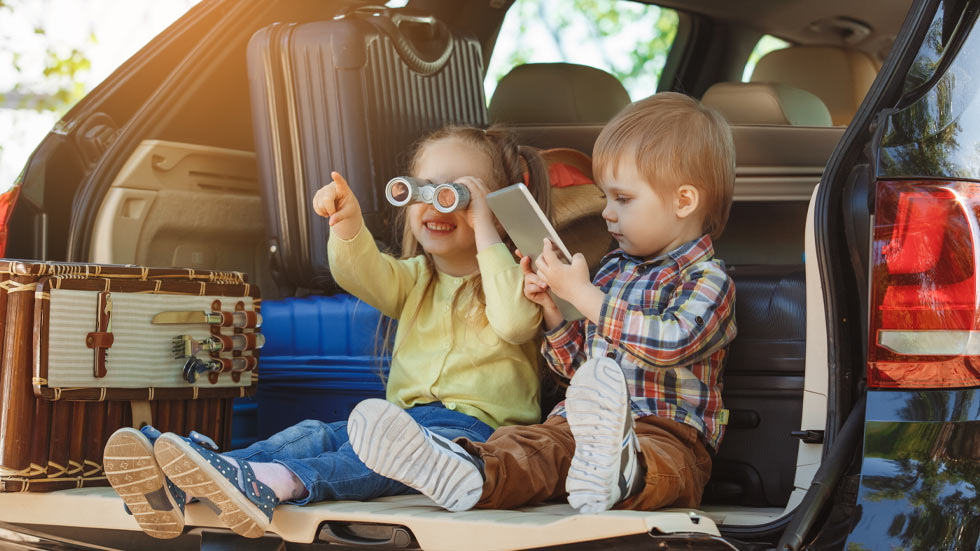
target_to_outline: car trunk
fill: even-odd
[[[749,539],[782,529],[807,490],[822,461],[821,431],[836,408],[828,405],[825,309],[813,230],[814,206],[810,198],[842,129],[812,129],[748,126],[735,129],[739,154],[735,204],[728,232],[717,247],[736,281],[739,335],[732,348],[724,398],[733,415],[701,510],[617,511],[579,516],[564,502],[509,511],[479,510],[448,514],[423,496],[398,496],[363,502],[325,502],[300,507],[287,505],[277,508],[270,531],[289,543],[338,542],[351,548],[497,549],[542,548],[600,541],[595,546],[653,547],[658,542],[702,542],[706,548],[726,548],[721,532]],[[57,246],[70,259],[109,263],[166,264],[248,272],[261,287],[268,306],[277,300],[307,301],[309,292],[278,285],[271,274],[261,220],[261,198],[250,139],[244,47],[252,32],[276,19],[309,20],[329,17],[334,9],[299,1],[289,13],[249,12],[250,19],[225,35],[227,49],[241,58],[223,57],[215,67],[204,63],[208,49],[190,52],[178,70],[208,69],[180,100],[166,100],[167,94],[189,83],[179,74],[140,96],[153,96],[141,110],[119,111],[117,123],[134,122],[109,140],[82,176],[72,176],[83,191],[76,196],[71,241]],[[120,547],[200,548],[199,528],[224,530],[212,511],[198,502],[188,505],[187,522],[194,529],[174,542],[155,541],[141,533],[111,488],[80,488],[50,493],[0,494],[0,522],[57,534],[85,533],[88,541],[112,547],[113,537],[130,543]],[[544,147],[568,146],[589,152],[600,126],[516,127],[523,142]],[[300,420],[260,405],[257,413],[265,433]],[[295,349],[263,355],[263,374],[295,360]],[[18,231],[33,231],[35,203],[21,202]],[[36,156],[27,173],[27,184],[49,164],[59,159]],[[42,231],[27,256],[45,256]],[[100,105],[82,103],[78,112],[95,118]],[[810,146],[796,148],[785,145],[805,132]],[[261,435],[255,428],[242,436],[245,442]],[[346,328],[373,334],[375,325]],[[829,442],[839,424],[827,423]],[[215,242],[231,242],[232,246],[213,248]],[[784,155],[769,156],[781,144]]]
[[[552,504],[513,510],[475,510],[459,513],[449,513],[436,506],[427,498],[417,495],[388,497],[365,502],[341,501],[298,506],[282,505],[277,508],[269,530],[286,542],[307,543],[343,540],[349,545],[368,548],[446,550],[530,549],[648,534],[719,536],[718,528],[709,514],[691,510],[669,510],[653,512],[613,511],[595,515],[578,515],[568,504]],[[179,539],[174,542],[155,540],[141,533],[134,520],[123,509],[121,501],[111,488],[84,488],[43,494],[0,494],[0,510],[4,511],[1,522],[34,526],[44,532],[46,523],[39,522],[38,511],[44,511],[45,518],[59,518],[58,526],[130,531],[146,544],[181,548]],[[186,521],[191,527],[225,529],[216,515],[201,503],[192,503],[187,506]]]

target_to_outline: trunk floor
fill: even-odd
[[[782,509],[717,508],[707,511],[669,509],[652,512],[628,511],[609,511],[597,514],[577,514],[568,504],[551,504],[512,510],[474,510],[450,514],[421,494],[389,497],[363,502],[348,501],[324,502],[303,506],[281,505],[277,508],[269,531],[277,534],[287,541],[309,543],[316,539],[318,527],[325,521],[356,522],[402,525],[410,529],[424,550],[461,549],[480,550],[530,548],[644,533],[654,530],[663,533],[695,533],[719,535],[715,520],[731,522],[728,517],[739,515],[762,524],[780,516]],[[48,493],[0,493],[0,521],[17,524],[38,524],[40,519],[58,519],[57,525],[124,530],[139,530],[137,524],[123,509],[123,502],[110,487],[74,489]],[[187,505],[186,522],[190,527],[223,528],[216,515],[201,502]]]

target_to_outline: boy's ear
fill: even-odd
[[[698,189],[691,185],[686,184],[680,186],[676,189],[674,199],[675,213],[678,218],[686,218],[696,211],[699,205],[700,199],[700,194]]]

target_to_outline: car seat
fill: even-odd
[[[489,120],[493,123],[520,124],[605,123],[630,102],[630,97],[623,85],[612,75],[594,67],[567,63],[530,63],[516,66],[500,80],[491,99],[488,110]]]
[[[724,234],[714,242],[716,253],[729,264],[799,264],[803,257],[803,223],[809,199],[827,161],[843,132],[843,127],[833,126],[829,110],[818,97],[806,91],[779,83],[725,83],[711,86],[701,100],[704,105],[718,110],[730,122],[736,151],[735,201]]]
[[[809,126],[831,126],[832,118],[826,105],[815,95],[804,90],[779,83],[746,83],[720,82],[710,87],[703,96],[702,103],[721,112],[731,125],[754,124]]]
[[[805,90],[819,97],[826,105],[831,115],[833,124],[840,126],[848,125],[870,87],[877,73],[876,64],[868,54],[858,50],[836,46],[796,46],[769,52],[759,60],[752,74],[750,82],[777,82]]]

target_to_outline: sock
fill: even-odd
[[[286,467],[277,463],[270,463],[248,462],[254,473],[257,480],[270,487],[280,501],[306,498],[308,492],[302,482]],[[229,461],[229,465],[235,467],[235,462]]]
[[[309,493],[298,477],[286,467],[277,463],[262,463],[248,462],[256,474],[256,479],[270,487],[280,501],[285,501],[306,498]]]

